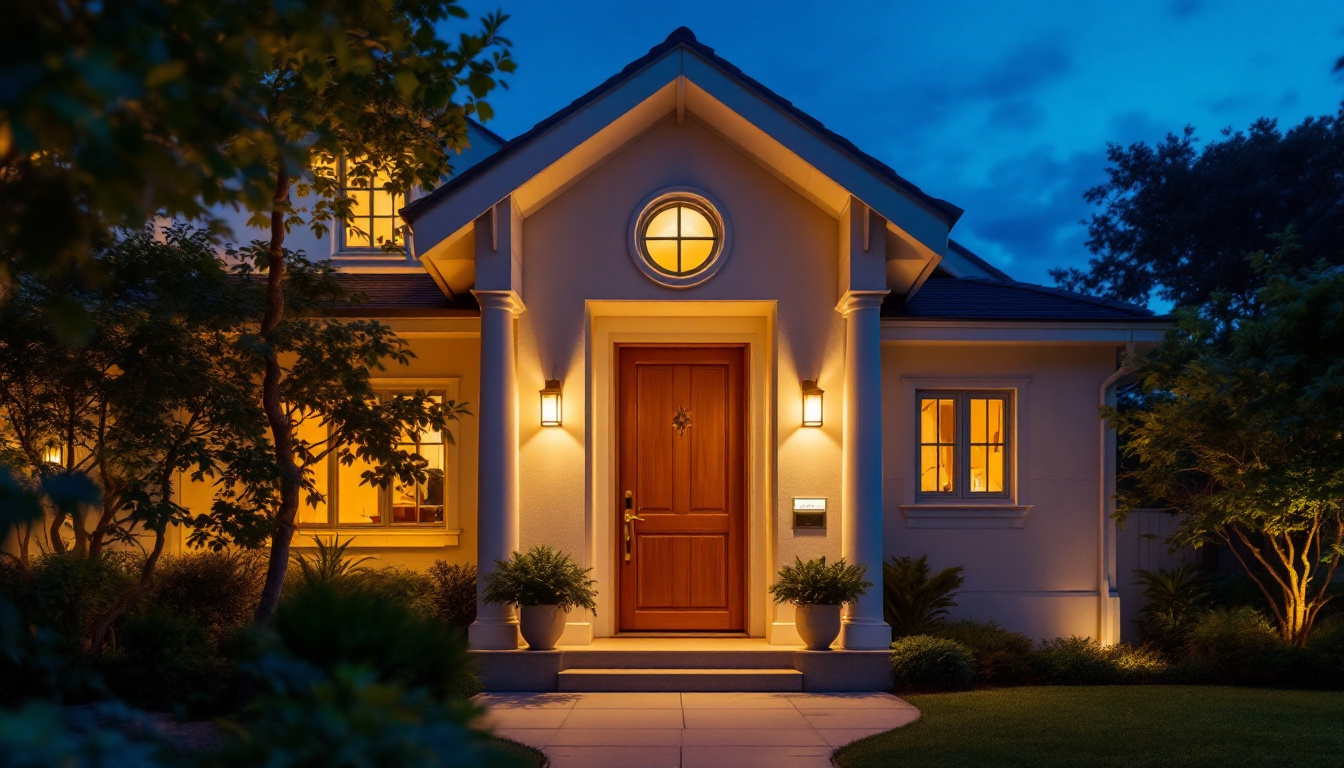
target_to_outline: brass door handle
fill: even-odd
[[[631,511],[633,504],[633,493],[627,490],[624,495],[624,503],[625,509],[623,521],[624,543],[624,562],[631,562],[631,543],[632,539],[631,526],[633,521],[641,521],[644,519]]]

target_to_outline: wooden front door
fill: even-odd
[[[745,349],[741,347],[622,347],[618,347],[618,482],[616,506],[617,560],[619,567],[620,631],[741,631],[745,630],[744,594],[745,505],[744,474]]]

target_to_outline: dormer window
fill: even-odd
[[[352,200],[351,211],[354,217],[342,226],[341,250],[350,251],[364,250],[382,252],[389,246],[401,247],[403,243],[401,232],[401,222],[397,211],[405,204],[404,196],[384,189],[390,179],[386,174],[378,173],[367,175],[352,173],[352,164],[342,160],[340,178],[342,195]]]

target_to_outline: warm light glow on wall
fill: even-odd
[[[823,390],[818,387],[816,380],[807,380],[802,383],[802,402],[803,406],[802,423],[803,427],[820,427],[823,423]]]
[[[541,426],[560,426],[562,422],[562,398],[560,381],[555,379],[547,379],[544,387],[540,392]]]
[[[60,466],[64,464],[63,459],[63,450],[61,445],[53,445],[44,449],[43,456],[43,462]]]

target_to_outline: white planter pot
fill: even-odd
[[[796,627],[808,650],[829,650],[832,643],[839,634],[841,626],[841,605],[798,604],[795,609]]]
[[[520,632],[528,644],[530,650],[552,650],[564,631],[567,615],[558,605],[520,606]]]

